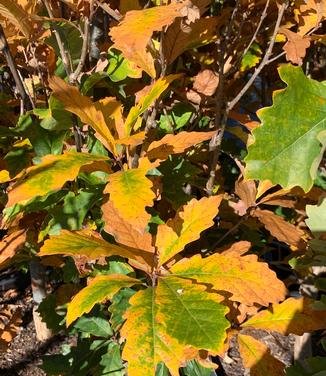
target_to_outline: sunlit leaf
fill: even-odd
[[[194,199],[180,209],[174,219],[168,221],[167,224],[163,224],[158,226],[156,241],[156,245],[158,248],[159,264],[162,265],[184,249],[187,244],[199,238],[201,232],[210,227],[214,224],[213,219],[218,214],[218,209],[222,199],[222,196],[214,196],[207,198],[203,198],[199,200]]]
[[[67,309],[66,325],[69,326],[71,323],[84,314],[89,312],[93,308],[96,303],[100,303],[105,300],[110,300],[122,287],[129,287],[135,284],[141,284],[139,280],[120,274],[112,274],[114,275],[98,276],[91,280],[87,287],[86,287],[76,294],[70,303],[68,304]]]
[[[319,163],[326,145],[325,137],[326,133],[326,96],[325,91],[326,83],[313,80],[305,76],[301,68],[283,64],[279,69],[280,78],[288,85],[286,89],[274,93],[273,106],[262,109],[258,112],[262,125],[253,131],[255,142],[248,147],[248,155],[246,159],[246,178],[250,179],[269,180],[273,183],[288,189],[295,186],[300,186],[307,192],[312,187]]]
[[[8,200],[7,207],[11,207],[15,204],[25,202],[37,196],[42,196],[55,189],[59,189],[68,181],[74,180],[77,176],[82,166],[98,161],[106,160],[108,157],[74,152],[67,152],[62,155],[48,155],[42,158],[41,164],[27,168],[25,172],[18,177],[17,181],[12,187],[8,194]]]
[[[0,0],[0,15],[5,18],[18,29],[24,34],[24,36],[28,38],[32,33],[33,25],[29,17],[29,14],[18,4],[16,0]]]
[[[286,289],[283,283],[277,278],[275,273],[269,269],[267,264],[262,262],[258,262],[256,255],[240,256],[242,257],[219,254],[214,255],[204,258],[197,254],[189,259],[183,259],[171,267],[171,272],[175,275],[185,278],[194,279],[201,283],[205,283],[211,286],[217,291],[231,293],[230,300],[237,301],[249,305],[256,303],[267,306],[271,303],[279,302],[285,298]]]

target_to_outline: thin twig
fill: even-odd
[[[52,29],[57,42],[60,53],[60,54],[67,76],[70,77],[72,70],[70,65],[70,59],[65,48],[59,32],[59,29],[55,23],[53,23]],[[45,7],[48,13],[50,18],[54,18],[51,8],[49,4],[48,0],[42,0]]]
[[[17,69],[13,58],[10,51],[7,40],[4,33],[2,26],[0,24],[0,50],[4,55],[16,85],[16,87],[22,100],[24,109],[29,110],[33,108],[34,104],[28,93],[26,91],[22,80]]]
[[[107,13],[115,20],[119,22],[122,18],[123,17],[114,10],[107,4],[106,3],[102,3],[96,0],[96,4],[100,7]]]
[[[267,50],[261,62],[245,85],[232,101],[229,102],[227,108],[230,112],[234,107],[240,100],[250,87],[251,87],[255,80],[267,63],[272,52],[275,42],[276,36],[280,26],[283,16],[285,10],[287,6],[287,1],[281,5],[279,10],[277,20],[274,29],[273,34],[271,39]]]

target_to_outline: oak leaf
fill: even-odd
[[[174,154],[178,154],[182,153],[189,148],[204,141],[209,140],[216,133],[215,131],[205,132],[184,132],[179,133],[175,135],[171,134],[164,136],[161,140],[152,142],[149,146],[146,154],[149,159],[154,159],[165,160],[169,155]]]
[[[133,62],[139,67],[141,68],[154,79],[156,75],[153,56],[148,51],[148,46],[151,37],[154,31],[160,31],[165,26],[169,25],[174,21],[176,17],[181,17],[179,10],[183,7],[183,3],[172,3],[166,6],[159,6],[147,9],[131,11],[127,12],[125,16],[118,26],[111,28],[110,35],[114,43],[114,48],[120,50],[127,59]]]
[[[110,127],[106,122],[103,114],[100,110],[100,105],[93,103],[89,97],[81,95],[78,89],[74,86],[67,84],[65,81],[58,77],[53,77],[49,80],[49,84],[53,92],[53,96],[62,102],[66,110],[71,112],[78,116],[83,123],[88,124],[96,131],[96,136],[107,148],[110,152],[115,153],[115,144],[113,136],[109,129]],[[111,111],[115,111],[113,107]]]
[[[145,262],[151,263],[152,258],[152,254],[143,250],[135,249],[123,246],[112,244],[102,239],[100,235],[97,232],[88,230],[75,231],[61,230],[60,235],[54,235],[45,241],[39,253],[39,256],[44,256],[61,254],[65,255],[74,256],[80,255],[85,256],[89,259],[93,259],[115,255]]]
[[[197,74],[195,77],[193,85],[193,89],[199,93],[204,95],[207,96],[212,96],[215,92],[218,86],[219,80],[218,76],[211,70],[209,69],[205,69]]]
[[[105,300],[111,300],[114,295],[122,288],[131,286],[135,284],[141,284],[142,282],[134,278],[132,278],[126,275],[118,274],[112,274],[110,275],[100,275],[91,280],[87,287],[86,287],[77,293],[67,307],[66,325],[68,327],[71,323],[84,314],[89,312],[93,308],[95,304],[103,302]]]
[[[326,310],[322,310],[314,309],[312,305],[314,301],[307,298],[289,298],[282,303],[273,305],[270,309],[259,312],[242,325],[242,327],[260,329],[271,331],[276,331],[284,335],[292,334],[301,335],[306,332],[311,332],[317,330],[326,328]]]
[[[219,206],[222,200],[222,196],[214,196],[207,198],[205,197],[199,200],[193,199],[180,209],[178,211],[174,219],[170,220],[165,224],[159,225],[157,230],[156,245],[158,249],[159,265],[162,265],[184,249],[187,244],[196,240],[200,237],[200,233],[214,224],[213,219],[217,215]]]
[[[241,256],[226,256],[222,254],[215,254],[204,259],[200,255],[196,255],[188,259],[183,259],[171,267],[170,271],[175,275],[185,278],[193,279],[200,283],[204,283],[210,285],[215,291],[232,293],[230,300],[250,305],[257,303],[264,306],[268,306],[269,304],[278,302],[284,299],[286,294],[286,289],[283,283],[277,278],[275,273],[269,269],[267,263],[257,262],[257,256],[253,255]]]
[[[281,28],[279,32],[285,35],[287,39],[287,41],[283,47],[283,49],[286,53],[286,59],[291,62],[295,64],[302,65],[304,56],[305,58],[307,48],[309,48],[310,44],[310,38],[291,31],[285,28]]]
[[[76,178],[82,166],[98,161],[102,161],[107,159],[107,157],[83,153],[74,152],[67,152],[62,155],[52,155],[50,154],[43,157],[40,164],[28,168],[22,173],[17,176],[17,180],[8,193],[8,200],[7,207],[10,207],[18,203],[23,203],[37,196],[42,196],[53,190],[59,189],[63,186],[65,182],[73,180]]]
[[[162,93],[167,89],[171,82],[178,78],[182,76],[181,74],[176,74],[162,77],[157,80],[151,85],[145,89],[142,90],[143,91],[145,90],[146,94],[140,98],[137,104],[131,108],[129,112],[124,126],[124,130],[126,137],[129,136],[136,122],[143,113],[152,105],[155,100],[159,98]]]
[[[292,245],[298,246],[302,240],[304,233],[302,230],[296,227],[292,224],[283,219],[282,217],[277,215],[270,211],[266,210],[256,209],[252,214],[252,216],[257,218],[265,227],[272,235],[280,241]]]
[[[285,364],[280,361],[272,356],[268,347],[264,344],[250,336],[249,335],[239,334],[238,339],[240,354],[243,361],[244,367],[250,369],[250,376],[279,376],[284,374]]]
[[[115,208],[119,213],[120,217],[131,224],[139,231],[143,233],[151,216],[147,213],[145,208],[153,206],[153,202],[155,195],[152,189],[153,183],[146,177],[147,171],[151,168],[151,164],[148,159],[144,158],[140,163],[139,168],[129,169],[124,171],[120,171],[113,174],[109,175],[109,181],[103,193],[110,193],[110,200]]]

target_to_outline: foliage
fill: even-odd
[[[325,279],[318,268],[326,263],[325,186],[326,85],[322,74],[325,50],[325,37],[322,33],[326,16],[324,4],[317,1],[217,1],[94,1],[80,0],[50,1],[0,0],[1,92],[0,146],[1,220],[0,269],[25,267],[36,260],[47,268],[52,292],[38,305],[38,312],[51,332],[74,336],[76,344],[62,346],[61,353],[44,357],[42,367],[48,375],[143,376],[208,376],[231,347],[238,347],[243,365],[254,376],[322,374],[325,357],[314,357],[288,368],[259,338],[261,331],[285,335],[319,331],[326,329]],[[5,351],[21,324],[20,312],[5,308],[1,314],[1,350]],[[317,292],[313,297],[297,285],[311,279]]]

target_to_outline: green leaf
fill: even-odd
[[[305,221],[310,230],[314,235],[318,239],[322,234],[326,232],[326,199],[322,199],[324,200],[319,204],[321,205],[307,205],[306,208],[306,212],[308,217]]]
[[[111,316],[110,321],[112,325],[112,327],[116,332],[121,327],[125,320],[123,316],[128,308],[130,307],[129,300],[136,292],[130,288],[124,288],[114,295],[111,305],[109,307],[109,312],[111,312]]]
[[[248,51],[244,56],[242,59],[241,64],[240,70],[242,71],[246,71],[246,70],[254,67],[258,64],[261,59],[262,51],[260,47],[257,43],[253,43],[249,50]]]
[[[40,314],[43,322],[45,322],[47,327],[55,333],[57,333],[61,330],[63,329],[62,323],[63,319],[63,317],[59,315],[56,311],[56,298],[55,294],[51,294],[44,299],[42,301],[39,305],[37,309],[37,310]]]
[[[75,328],[83,332],[88,333],[92,335],[100,337],[104,337],[106,338],[112,336],[113,332],[107,319],[103,317],[80,317],[74,325],[74,329]]]
[[[76,294],[71,302],[68,304],[66,322],[68,326],[79,317],[88,312],[93,308],[96,303],[99,303],[105,300],[109,300],[122,288],[142,283],[138,280],[125,275],[115,274],[116,275],[102,276],[96,276],[89,284],[89,285]]]
[[[181,102],[176,104],[170,112],[166,115],[160,115],[159,127],[167,133],[171,133],[175,130],[181,129],[187,125],[195,111],[194,107],[186,103]]]
[[[108,52],[109,58],[109,66],[107,72],[110,78],[114,82],[118,82],[123,80],[127,78],[128,76],[132,78],[140,78],[139,70],[133,69],[129,61],[123,57],[123,55],[117,50],[111,47]]]
[[[306,192],[310,190],[317,173],[317,169],[322,157],[326,144],[326,82],[318,82],[305,76],[301,67],[296,67],[288,64],[280,66],[279,71],[281,79],[289,85],[283,90],[274,93],[273,106],[262,109],[258,112],[262,125],[253,131],[255,142],[248,147],[248,155],[245,160],[246,164],[245,177],[249,179],[269,180],[275,184],[279,184],[284,188],[289,189],[295,186],[301,186]]]
[[[326,376],[326,357],[324,357],[316,356],[318,357],[308,358],[304,360],[303,364],[301,364],[297,362],[292,366],[286,369],[286,376]]]
[[[183,368],[183,372],[185,376],[211,376],[212,374],[212,369],[206,368],[202,366],[195,360],[192,360],[188,362],[186,367]]]
[[[108,346],[107,352],[103,355],[101,359],[100,366],[103,367],[98,374],[96,372],[95,376],[121,376],[125,375],[125,368],[122,361],[120,353],[120,349],[118,345],[114,342],[110,342]]]

